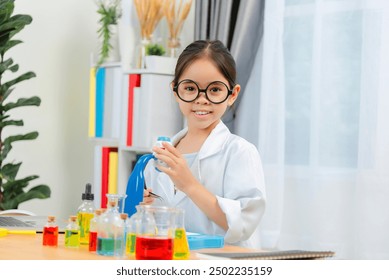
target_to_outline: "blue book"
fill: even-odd
[[[103,135],[104,113],[104,108],[105,76],[105,68],[100,68],[97,70],[96,77],[96,115],[95,122],[96,120],[95,127],[95,137],[102,137]]]

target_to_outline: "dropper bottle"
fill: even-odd
[[[90,222],[91,220],[94,216],[95,209],[94,202],[94,195],[91,191],[92,186],[88,183],[85,187],[85,191],[82,195],[82,203],[79,207],[77,212],[78,212],[77,218],[79,227],[80,229],[80,244],[89,244],[89,236]]]

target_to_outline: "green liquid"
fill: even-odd
[[[97,253],[100,255],[114,256],[114,246],[115,242],[113,238],[104,238],[98,237],[97,246]]]
[[[65,247],[70,247],[75,248],[79,247],[80,241],[80,237],[79,230],[65,230]]]
[[[135,253],[136,233],[127,233],[126,238],[126,253],[127,255],[131,255]]]
[[[90,221],[94,216],[94,214],[92,213],[91,213],[82,212],[78,213],[78,222],[80,229],[80,244],[89,244],[89,235],[90,225]]]

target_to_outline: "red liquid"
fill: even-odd
[[[135,254],[137,260],[172,260],[173,256],[173,238],[143,237],[136,237]]]
[[[57,246],[58,242],[58,228],[57,226],[55,227],[44,227],[43,230],[43,245],[52,246]]]
[[[93,252],[96,251],[97,247],[97,232],[89,232],[89,251]]]

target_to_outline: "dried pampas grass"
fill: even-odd
[[[179,47],[179,41],[178,39],[182,29],[184,23],[190,11],[192,3],[192,0],[165,0],[164,2],[163,11],[167,21],[170,35],[169,47]]]
[[[166,0],[134,0],[134,2],[139,21],[140,25],[142,39],[150,40],[153,33],[157,25],[164,15],[163,10],[163,4]]]

